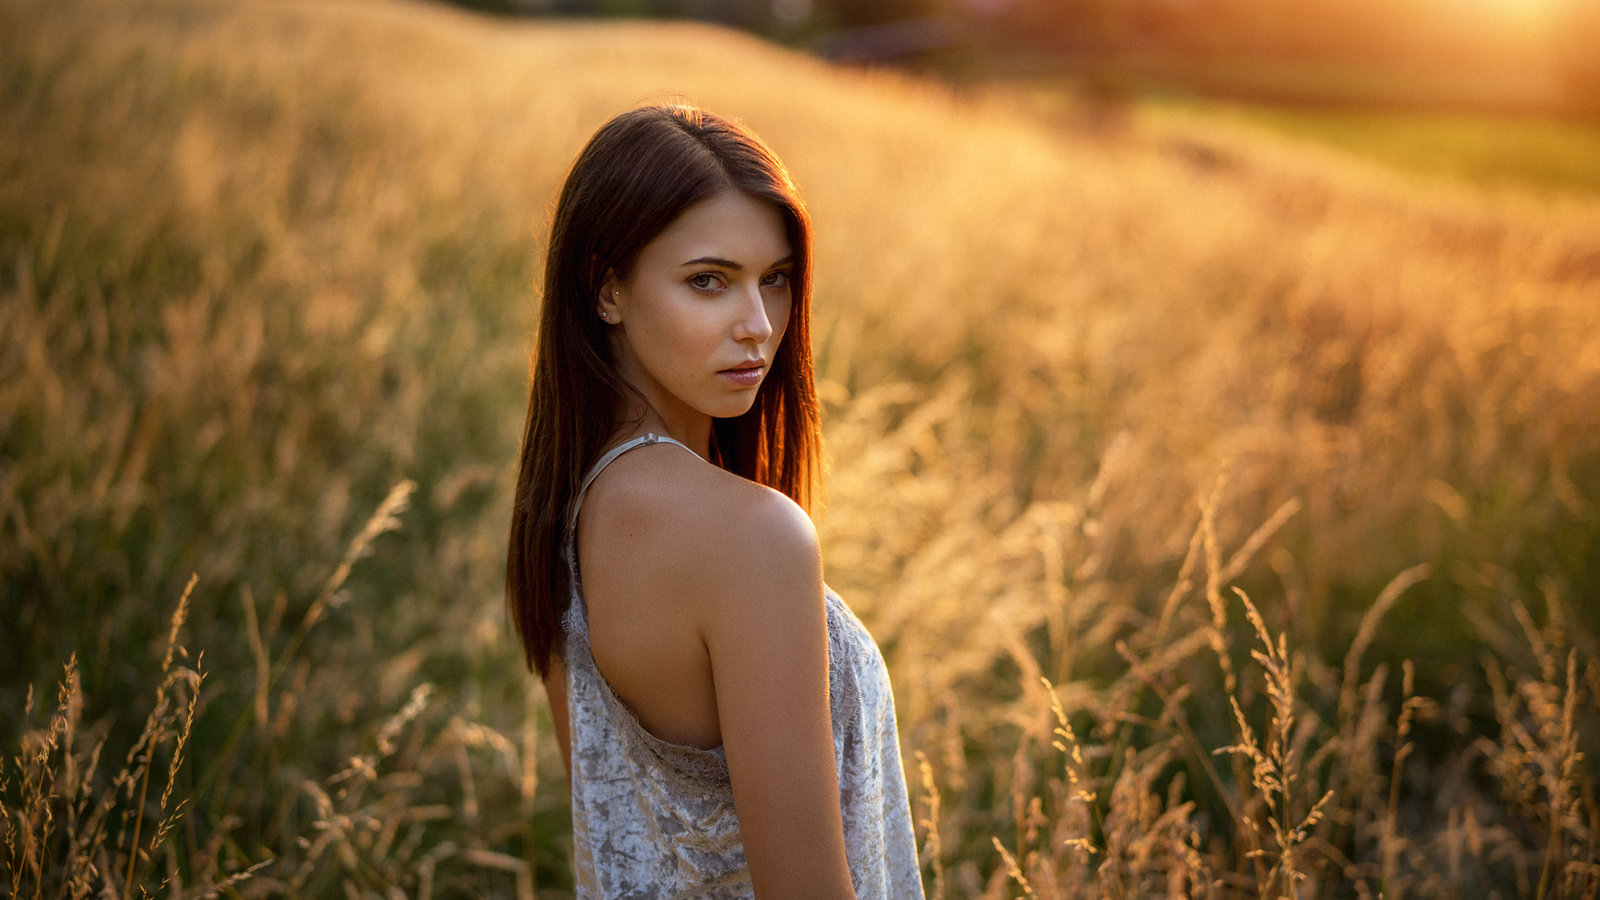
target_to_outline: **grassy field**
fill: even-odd
[[[1221,118],[1335,148],[1405,171],[1490,189],[1507,189],[1540,192],[1600,194],[1600,122],[1531,116],[1496,116],[1472,113],[1375,111],[1197,103],[1191,101],[1157,105],[1152,114],[1206,122]]]
[[[502,619],[504,539],[546,214],[566,165],[596,125],[638,101],[681,96],[744,119],[773,144],[804,188],[818,226],[817,343],[831,465],[821,526],[828,576],[884,646],[896,690],[930,897],[1593,897],[1600,888],[1600,643],[1600,201],[1592,190],[1433,178],[1209,113],[951,89],[887,74],[845,72],[730,32],[688,25],[505,22],[397,0],[10,0],[0,5],[0,795],[0,896],[568,897],[566,793],[543,702]]]
[[[1549,114],[1497,114],[1465,110],[1384,108],[1381,104],[1363,107],[1352,101],[1321,104],[1311,99],[1253,102],[1202,97],[1194,88],[1183,91],[1154,87],[1135,104],[1120,104],[1129,118],[1140,120],[1144,126],[1192,131],[1243,130],[1344,152],[1353,157],[1416,176],[1483,191],[1506,190],[1554,195],[1600,193],[1600,121]],[[996,72],[953,77],[965,92],[1005,97],[1043,118],[1080,118],[1097,90],[1103,97],[1111,88],[1086,88],[1094,80],[1062,74]]]

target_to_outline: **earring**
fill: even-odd
[[[604,311],[600,312],[600,316],[604,321],[609,321],[609,313]]]

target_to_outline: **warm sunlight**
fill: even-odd
[[[1558,14],[1563,11],[1572,0],[1473,0],[1492,14],[1500,17],[1513,24],[1543,28],[1554,23]]]
[[[544,264],[585,268],[590,246],[660,241],[682,210],[551,240],[565,180],[594,130],[625,109],[684,100],[748,124],[786,164],[811,214],[807,245],[762,249],[746,274],[809,250],[785,334],[795,410],[820,405],[826,464],[804,603],[839,623],[841,751],[881,728],[884,773],[903,768],[925,889],[910,900],[1115,897],[1600,900],[1600,158],[1600,0],[0,0],[0,898],[117,896],[589,898],[595,873],[576,851],[572,770],[613,754],[571,742],[593,717],[530,672],[507,602],[518,481],[530,388],[530,346],[547,309],[588,325],[583,390],[562,402],[587,409],[622,372],[595,350],[638,344],[650,260],[633,265],[623,297],[545,289]],[[757,451],[806,429],[770,371],[757,398],[799,424],[713,426],[726,479],[789,477]],[[673,744],[628,730],[688,785],[698,765],[728,780],[682,808],[727,824],[721,794],[787,766]],[[774,590],[764,555],[680,578],[759,600]],[[670,381],[748,379],[752,355],[695,363],[695,341],[672,339]],[[645,317],[690,337],[722,319],[747,329],[714,299]],[[573,661],[591,661],[575,572],[548,584],[569,600]],[[868,22],[868,14],[944,23],[945,45]],[[870,39],[856,63],[819,59],[830,30]],[[734,846],[650,816],[691,849]],[[584,663],[584,684],[630,711],[602,672]],[[772,198],[778,171],[730,196]],[[647,143],[619,135],[616,157],[645,159]],[[683,528],[683,509],[633,527]],[[770,244],[772,208],[747,210]],[[663,196],[703,189],[661,174]],[[714,241],[740,248],[739,216]],[[809,336],[815,386],[796,365]],[[884,820],[853,812],[849,834]]]

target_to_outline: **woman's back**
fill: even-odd
[[[763,818],[822,815],[843,837],[851,881],[858,897],[921,897],[921,889],[886,671],[872,639],[837,596],[823,591],[809,519],[790,520],[764,488],[744,482],[675,447],[627,452],[666,439],[648,435],[622,445],[602,459],[591,476],[613,464],[617,471],[594,480],[569,549],[575,568],[564,649],[579,897],[751,896],[745,834],[780,833]],[[822,773],[814,760],[795,759],[789,772],[779,746],[819,726],[830,730],[834,753]],[[828,695],[816,704],[782,694],[810,680],[793,678],[796,662],[824,668]],[[798,842],[786,846],[749,848],[802,868],[829,842]],[[805,798],[817,795],[803,780],[826,776],[837,793],[840,811],[811,809]],[[726,564],[731,547],[741,559],[753,551],[756,569],[776,576],[770,584],[749,581],[749,572]],[[776,611],[778,646],[763,637],[764,608],[776,603],[799,608]],[[750,820],[742,830],[732,787],[735,781],[755,789],[741,791],[739,810]],[[816,616],[815,641],[793,621]],[[765,672],[778,674],[781,690],[761,685]],[[806,707],[822,707],[823,722],[808,721]],[[813,600],[793,586],[815,581]]]
[[[809,570],[807,581],[821,582],[814,531],[805,515],[784,496],[711,465],[673,446],[624,453],[598,473],[585,495],[577,526],[578,559],[590,624],[590,647],[608,682],[651,733],[673,742],[708,748],[722,744],[715,689],[706,639],[708,620],[715,617],[715,579],[735,580],[737,590],[748,591],[748,582],[773,578],[772,566],[760,572],[740,546],[759,547],[766,555],[783,554]]]

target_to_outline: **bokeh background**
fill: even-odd
[[[684,98],[745,120],[773,145],[801,183],[817,224],[816,342],[830,466],[819,520],[829,580],[871,627],[891,665],[929,897],[1593,897],[1600,888],[1600,643],[1600,5],[1590,0],[1090,0],[480,3],[478,9],[405,0],[0,0],[0,896],[570,897],[567,796],[545,706],[503,617],[504,544],[548,213],[569,161],[599,123],[637,103]]]

